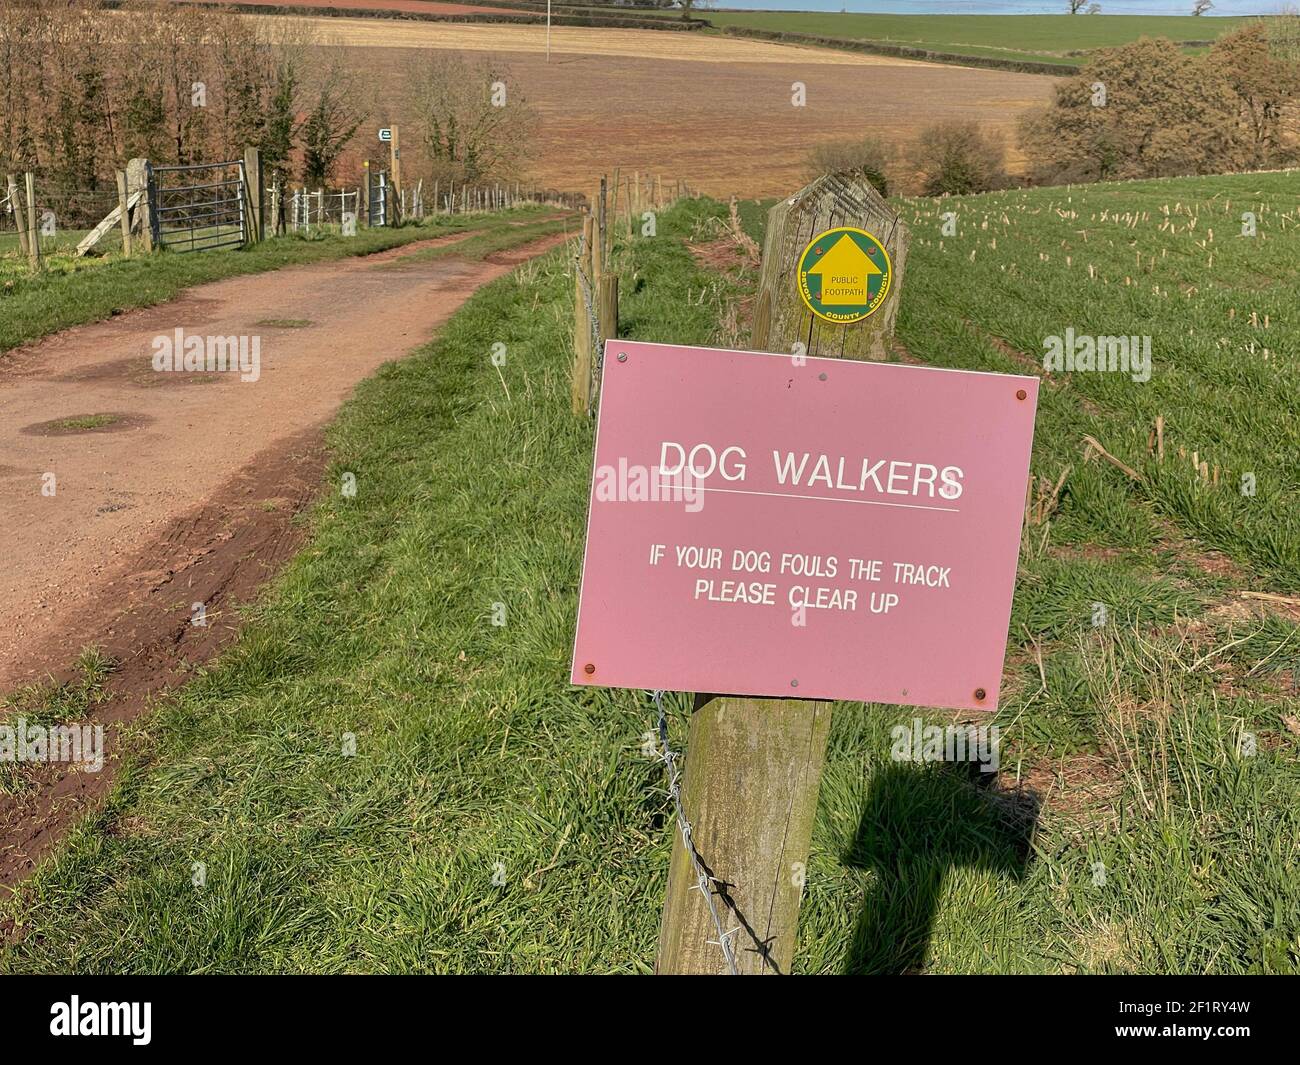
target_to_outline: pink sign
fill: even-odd
[[[572,675],[574,684],[991,709],[997,707],[1024,511],[1038,381],[1028,377],[610,340],[606,345],[586,548]]]

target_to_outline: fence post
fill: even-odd
[[[588,292],[584,274],[590,278],[591,244],[595,228],[592,216],[588,213],[583,216],[582,238],[575,261],[575,300],[574,339],[575,355],[571,386],[572,412],[576,415],[584,415],[589,408],[591,393],[591,369],[593,354],[590,312],[588,308],[588,300],[596,301],[597,293]]]
[[[143,158],[134,158],[128,161],[126,172],[127,176],[128,194],[139,192],[140,196],[137,207],[136,216],[145,252],[150,253],[154,250],[153,233],[153,199],[152,178],[148,161]]]
[[[393,202],[386,205],[386,224],[397,225],[403,221],[402,185],[399,126],[394,123],[391,127],[390,156],[390,178],[389,183]]]
[[[255,147],[248,147],[244,153],[244,166],[250,222],[249,231],[250,242],[256,243],[265,239],[265,218],[263,192],[264,178],[260,150]]]
[[[606,254],[606,260],[612,258],[614,246],[615,234],[618,223],[618,208],[621,177],[619,167],[615,167],[608,190],[609,198],[607,205],[606,229],[607,233]]]
[[[277,178],[271,183],[270,196],[270,211],[272,236],[280,236],[283,232],[281,180]]]
[[[25,209],[19,191],[18,181],[13,173],[6,175],[7,192],[11,211],[14,221],[19,243],[20,252],[24,258],[30,254],[28,243],[28,229]]]
[[[131,227],[128,206],[128,189],[126,172],[122,170],[116,170],[115,172],[119,211],[119,219],[124,257],[131,257]]]
[[[739,926],[734,941],[737,968],[744,974],[789,973],[793,962],[799,909],[831,716],[830,702],[698,694],[690,726],[683,783],[684,810],[693,827],[694,845],[725,904],[729,923]],[[806,344],[808,356],[876,357],[891,334],[902,285],[907,243],[907,227],[865,179],[830,174],[778,203],[770,211],[764,249],[759,301],[767,307],[751,346],[789,357],[796,342]],[[861,323],[839,326],[812,317],[798,293],[796,279],[799,257],[812,236],[839,225],[860,228],[879,236],[890,255],[895,273],[886,305]],[[719,973],[723,959],[705,897],[695,889],[692,862],[676,832],[656,966],[658,973]]]
[[[590,281],[593,306],[598,298],[600,281],[604,273],[604,222],[601,197],[598,191],[591,213],[593,233],[591,241],[587,247],[591,266],[588,276]]]
[[[25,194],[27,214],[28,242],[30,260],[34,268],[40,269],[42,265],[42,255],[40,243],[40,237],[36,213],[34,173],[28,171],[25,175]]]
[[[606,340],[616,338],[618,334],[618,276],[613,274],[606,274],[601,278],[600,285],[599,320],[601,337]]]

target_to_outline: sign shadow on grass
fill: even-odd
[[[857,923],[844,968],[846,974],[903,974],[921,971],[927,956],[939,899],[949,870],[969,868],[1019,880],[1025,876],[1041,803],[1032,791],[999,789],[997,773],[983,773],[974,762],[886,762],[877,768],[853,840],[842,860],[848,867],[875,871],[875,879]]]

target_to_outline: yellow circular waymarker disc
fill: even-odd
[[[892,263],[883,243],[867,231],[851,227],[838,227],[822,232],[810,242],[800,257],[797,269],[796,280],[803,302],[815,316],[835,324],[849,324],[863,320],[880,308],[888,295],[892,279]]]

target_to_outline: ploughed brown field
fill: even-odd
[[[322,43],[346,48],[357,66],[366,70],[376,99],[400,100],[407,58],[426,49],[446,49],[474,56],[495,55],[506,64],[543,120],[530,176],[538,184],[587,192],[594,176],[615,166],[680,179],[711,195],[777,196],[801,186],[806,155],[814,143],[876,133],[905,146],[923,126],[946,118],[972,118],[1006,133],[1012,169],[1021,162],[1014,148],[1014,127],[1021,112],[1048,102],[1055,79],[1044,76],[941,65],[699,34],[569,27],[552,28],[550,62],[546,61],[545,27],[424,23],[386,20],[311,18]],[[806,85],[806,107],[791,105],[794,82]],[[377,112],[373,126],[398,117]]]
[[[522,15],[528,13],[517,9],[497,8],[490,5],[443,2],[436,0],[236,0],[240,5],[365,10],[441,15],[459,15],[481,13]],[[196,2],[205,3],[209,0],[173,0],[173,2]]]

